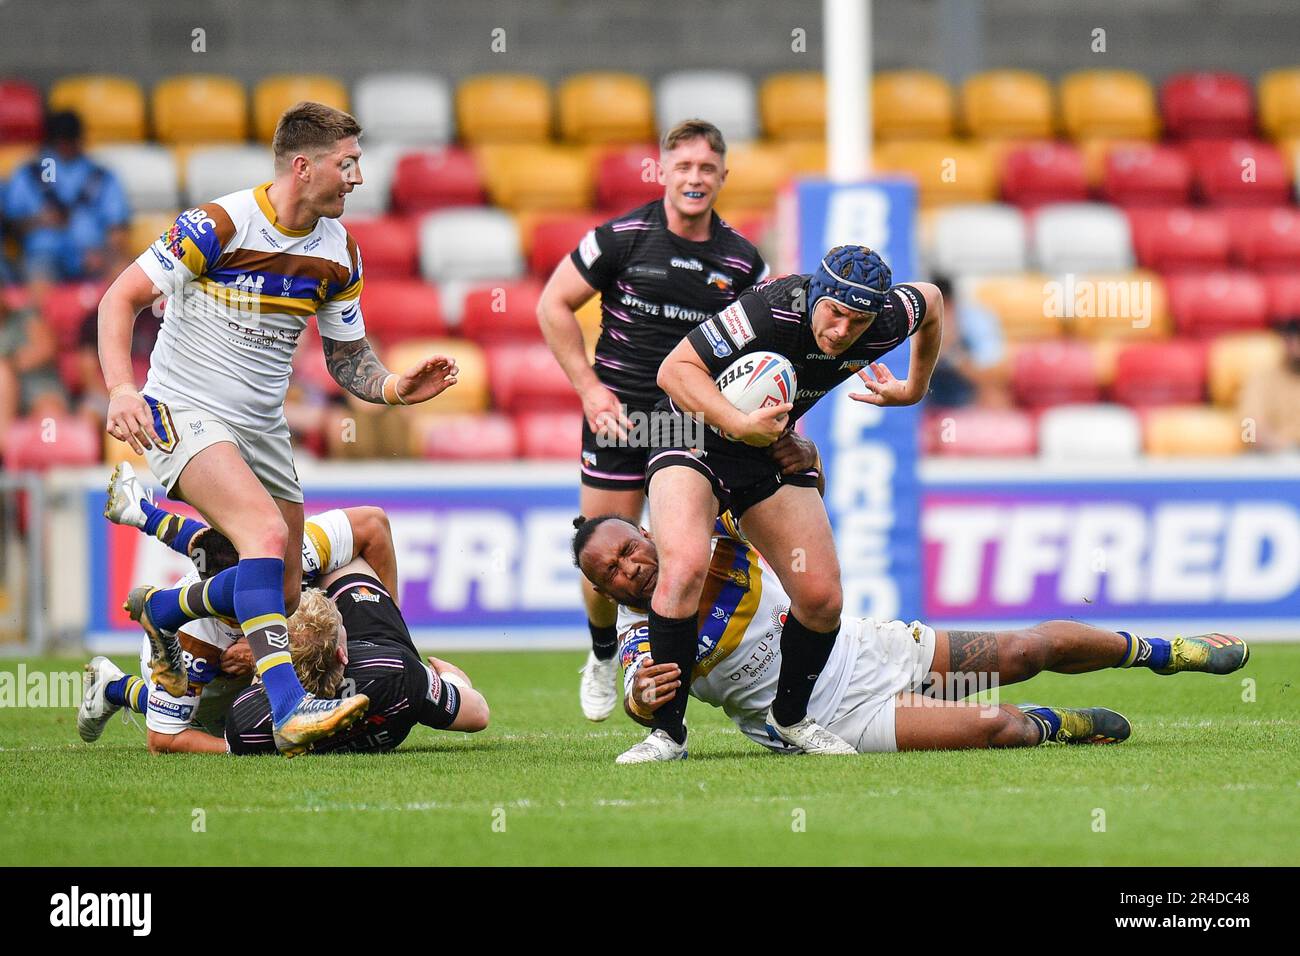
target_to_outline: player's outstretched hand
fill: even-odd
[[[857,401],[882,407],[895,407],[915,404],[920,398],[912,398],[907,379],[896,379],[884,363],[877,362],[870,365],[870,370],[875,376],[874,380],[868,373],[868,369],[861,369],[856,373],[869,391],[865,393],[850,393],[850,398]]]
[[[632,686],[633,703],[640,712],[647,714],[653,712],[674,698],[677,690],[681,685],[679,666],[675,663],[655,664],[652,658],[648,657],[638,669]]]
[[[144,450],[152,447],[152,442],[158,442],[159,438],[154,428],[150,410],[142,395],[132,388],[121,386],[121,390],[111,396],[107,414],[106,431],[115,438],[128,444],[136,454],[143,454]]]
[[[626,439],[629,423],[625,415],[621,401],[612,391],[603,385],[598,385],[581,394],[584,416],[589,427],[594,434],[607,440],[616,438],[621,441]]]
[[[427,358],[409,372],[398,379],[396,387],[401,400],[407,404],[414,404],[427,401],[437,396],[457,382],[458,368],[454,360],[440,355]]]
[[[733,436],[747,444],[758,447],[767,447],[775,443],[784,432],[787,426],[789,413],[794,408],[790,402],[758,409],[746,415],[746,426]]]
[[[791,475],[818,467],[819,457],[816,445],[809,439],[793,431],[788,431],[770,446],[770,453],[784,475]]]

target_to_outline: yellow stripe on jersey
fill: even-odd
[[[748,564],[749,587],[737,605],[718,643],[711,653],[693,668],[693,679],[703,678],[720,662],[730,655],[740,644],[760,605],[762,594],[762,575],[757,551],[750,547],[746,553]]]
[[[330,564],[332,550],[328,536],[322,527],[311,518],[304,525],[304,534],[314,551],[317,562],[317,570],[323,573]]]
[[[341,291],[330,298],[329,301],[345,301],[358,298],[361,293],[364,282],[364,277],[359,277],[356,281]]]
[[[317,304],[314,299],[299,299],[268,295],[222,284],[213,280],[206,276],[201,276],[197,281],[201,291],[216,302],[234,310],[256,314],[262,312],[273,312],[307,317],[316,314]]]
[[[182,236],[180,243],[180,248],[182,252],[180,259],[181,264],[196,276],[200,276],[207,271],[208,265],[206,258],[203,253],[190,237]]]

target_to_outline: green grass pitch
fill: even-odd
[[[599,726],[583,720],[577,705],[577,653],[473,653],[447,655],[465,667],[492,704],[493,727],[476,737],[416,729],[396,754],[295,759],[148,755],[141,732],[115,718],[97,745],[78,741],[73,710],[0,707],[0,860],[11,865],[132,865],[166,861],[220,865],[271,864],[853,864],[1296,865],[1300,854],[1300,644],[1256,644],[1246,670],[1227,677],[1110,671],[1073,677],[1047,675],[1003,691],[1003,701],[1110,706],[1130,716],[1135,734],[1125,745],[816,759],[770,755],[741,737],[719,711],[691,703],[691,760],[671,765],[616,767],[612,758],[644,733],[619,714]],[[81,661],[41,659],[27,668],[78,669]]]

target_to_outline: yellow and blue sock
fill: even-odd
[[[151,618],[155,625],[165,630],[175,631],[188,621],[204,617],[219,616],[231,618],[236,616],[235,595],[237,584],[237,567],[227,569],[206,580],[178,588],[160,589],[152,593],[147,599]]]
[[[1021,710],[1034,725],[1040,734],[1038,744],[1041,744],[1054,737],[1061,729],[1061,718],[1054,710],[1048,707],[1034,707]]]
[[[195,534],[207,527],[202,522],[174,514],[143,499],[139,503],[146,517],[143,533],[153,536],[176,552],[188,556],[188,548]]]
[[[264,684],[272,712],[273,725],[279,725],[288,717],[306,694],[292,666],[283,596],[284,561],[279,558],[246,558],[238,563],[234,594],[235,615],[247,639],[256,663],[256,669]]]
[[[119,707],[125,706],[134,712],[142,714],[147,710],[148,684],[138,676],[124,675],[123,677],[108,684],[105,689],[105,696],[109,703]]]
[[[1143,667],[1155,670],[1163,669],[1169,665],[1171,653],[1171,643],[1167,640],[1156,638],[1142,638],[1125,631],[1116,631],[1127,640],[1126,649],[1120,661],[1114,666],[1120,668]]]

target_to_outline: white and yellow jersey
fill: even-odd
[[[145,393],[163,403],[209,411],[229,424],[255,430],[270,430],[281,423],[293,352],[309,316],[315,314],[322,337],[350,342],[366,335],[358,301],[363,284],[361,259],[356,243],[336,219],[321,218],[311,230],[291,230],[278,223],[264,184],[187,210],[136,261],[167,300],[161,329],[151,357]]]
[[[780,641],[790,602],[778,579],[726,514],[716,522],[712,556],[698,611],[697,661],[693,670],[690,694],[708,704],[722,708],[744,733],[753,740],[778,751],[791,749],[766,727],[765,714],[775,699],[781,660]],[[842,626],[832,653],[813,690],[808,712],[825,727],[835,714],[849,684],[854,664],[850,637]],[[620,605],[617,622],[625,697],[642,662],[650,653],[647,611]]]

